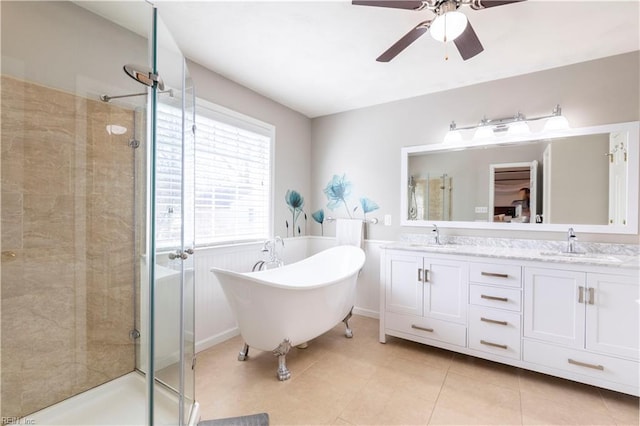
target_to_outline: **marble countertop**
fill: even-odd
[[[577,253],[564,253],[564,245],[557,242],[550,242],[526,240],[508,240],[502,239],[496,244],[494,239],[480,241],[450,240],[436,246],[433,241],[408,238],[398,242],[387,244],[382,248],[399,250],[422,251],[432,253],[477,256],[489,258],[523,260],[570,264],[578,264],[624,268],[640,269],[640,257],[635,246],[629,247],[619,247],[609,244],[604,247],[596,245],[586,245],[579,247]],[[531,241],[528,245],[521,241]]]

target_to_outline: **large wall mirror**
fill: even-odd
[[[504,136],[479,143],[466,142],[454,145],[438,144],[402,148],[401,211],[401,226],[438,226],[459,228],[564,231],[570,226],[581,232],[636,234],[638,230],[639,122],[631,122],[548,133],[540,133],[527,137],[508,138]]]

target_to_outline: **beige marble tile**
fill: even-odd
[[[1,203],[2,207],[1,224],[2,227],[1,240],[2,251],[13,251],[23,248],[22,236],[23,232],[23,195],[20,193],[15,193],[2,191],[1,195],[2,197]]]
[[[113,119],[122,120],[129,128],[133,112],[94,101],[89,102],[74,95],[2,76],[2,142],[1,147],[3,248],[12,248],[2,252],[2,408],[16,415],[24,415],[132,370],[134,366],[134,344],[128,340],[128,332],[133,327],[134,267],[131,255],[134,251],[133,152],[127,145],[127,138],[115,141],[107,135],[105,125]],[[90,177],[100,190],[94,192],[88,182]]]

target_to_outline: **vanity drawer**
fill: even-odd
[[[521,316],[517,313],[511,312],[477,306],[469,306],[469,348],[484,352],[515,359],[520,359],[521,351]]]
[[[587,352],[577,349],[572,349],[535,341],[525,340],[523,347],[523,360],[529,362],[565,371],[632,386],[638,389],[639,365],[637,361],[625,360]]]
[[[456,324],[445,321],[422,317],[409,315],[398,314],[387,312],[385,314],[385,328],[421,337],[464,347],[466,346],[466,327],[460,324]]]
[[[475,284],[471,284],[469,290],[469,304],[521,312],[521,292],[519,289],[498,287],[487,286]]]
[[[470,281],[472,282],[497,285],[501,285],[515,287],[521,287],[521,267],[516,265],[495,264],[485,263],[470,263]]]

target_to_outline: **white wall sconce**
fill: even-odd
[[[535,121],[546,120],[543,130],[545,132],[566,130],[570,127],[567,120],[562,114],[560,105],[556,105],[551,114],[537,117],[528,118],[519,111],[514,116],[492,119],[487,119],[485,116],[477,125],[461,127],[458,128],[454,120],[450,125],[449,131],[445,136],[444,143],[452,143],[461,142],[463,138],[461,131],[471,130],[475,130],[472,140],[484,140],[498,136],[506,135],[511,136],[520,136],[532,133],[529,123]]]

